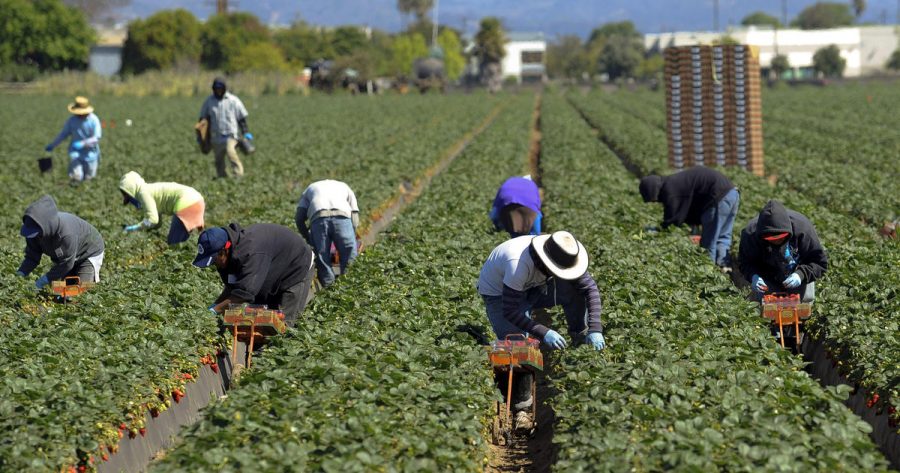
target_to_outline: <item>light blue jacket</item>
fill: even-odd
[[[67,137],[71,136],[71,140],[69,146],[69,157],[72,159],[80,159],[90,162],[99,159],[100,155],[99,141],[102,136],[102,128],[99,118],[93,112],[83,119],[78,116],[71,116],[65,123],[60,133],[49,146],[53,149],[58,145]],[[83,146],[79,149],[76,148],[76,142],[81,142]]]

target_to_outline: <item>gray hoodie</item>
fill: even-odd
[[[91,225],[75,215],[58,211],[55,201],[48,195],[44,195],[26,208],[25,216],[33,220],[41,229],[40,235],[34,238],[26,239],[25,257],[19,268],[22,273],[28,274],[35,269],[40,262],[42,255],[48,255],[55,265],[45,274],[50,281],[64,279],[79,263],[104,252],[104,242],[99,232]]]

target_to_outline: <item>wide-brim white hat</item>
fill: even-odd
[[[564,280],[573,280],[579,278],[587,271],[589,260],[586,250],[582,244],[576,240],[571,233],[564,231],[558,231],[551,234],[541,235],[534,238],[531,244],[544,266],[555,276]]]

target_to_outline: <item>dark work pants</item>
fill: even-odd
[[[294,326],[298,317],[302,313],[306,306],[309,297],[309,293],[315,273],[310,267],[306,272],[305,276],[301,282],[290,287],[284,291],[275,298],[267,302],[270,308],[278,307],[284,313],[286,326],[290,327]]]
[[[167,243],[170,245],[178,244],[188,240],[190,235],[180,218],[177,216],[173,216],[171,221],[170,228],[167,238]]]

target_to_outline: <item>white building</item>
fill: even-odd
[[[814,77],[813,64],[813,56],[818,49],[834,44],[839,48],[841,56],[846,60],[845,77],[856,77],[881,71],[900,41],[897,28],[893,26],[862,26],[820,30],[780,29],[776,30],[768,27],[751,27],[730,30],[724,33],[708,32],[681,32],[650,34],[643,36],[646,49],[660,51],[671,46],[684,46],[696,44],[710,44],[726,35],[740,43],[758,47],[760,52],[760,68],[767,71],[774,57],[779,54],[785,55],[792,69],[789,73],[791,77]]]
[[[545,57],[547,45],[543,33],[521,33],[511,32],[506,34],[507,40],[504,47],[506,53],[501,63],[501,70],[504,78],[514,78],[518,83],[527,82],[540,82],[544,80],[546,72],[545,67]]]
[[[122,64],[122,55],[123,47],[127,34],[127,30],[123,27],[119,27],[114,29],[97,29],[99,39],[98,43],[91,47],[89,57],[89,70],[101,76],[111,77],[120,71]]]

